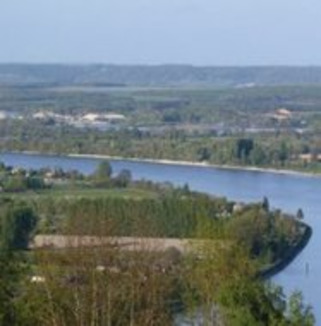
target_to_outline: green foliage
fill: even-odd
[[[19,250],[28,248],[29,241],[37,223],[37,219],[32,209],[26,205],[22,203],[10,203],[1,208],[0,231],[1,231],[0,246],[0,250],[8,251],[9,250]]]
[[[186,261],[187,267],[185,271],[185,293],[183,297],[186,307],[192,316],[196,308],[200,306],[204,325],[218,325],[222,324],[232,326],[289,326],[304,325],[314,325],[313,315],[310,307],[303,303],[301,295],[294,294],[291,298],[288,308],[287,300],[281,288],[266,284],[255,278],[257,265],[250,260],[246,250],[239,245],[234,245],[219,247],[215,247],[209,242],[204,242],[202,246],[197,246],[196,251],[200,260],[190,259]],[[290,309],[290,315],[285,314]]]
[[[235,281],[225,285],[221,291],[220,301],[223,307],[225,317],[228,321],[228,325],[234,326],[245,325],[253,326],[266,325],[286,325],[283,314],[284,312],[283,307],[277,308],[274,301],[275,299],[279,300],[279,296],[275,296],[272,300],[267,291],[262,283],[244,278],[242,281]]]
[[[29,268],[27,259],[21,251],[27,249],[31,236],[36,224],[36,218],[34,213],[30,207],[23,203],[17,203],[9,201],[5,202],[1,201],[0,226],[0,325],[27,325],[23,321],[19,321],[21,311],[18,306],[18,302],[23,289],[23,281]]]
[[[291,322],[291,326],[311,326],[315,325],[315,320],[313,315],[311,306],[306,306],[303,301],[303,297],[301,292],[296,291],[290,296],[289,301],[289,318]]]
[[[95,177],[96,177],[99,179],[108,179],[110,178],[112,173],[112,169],[111,164],[107,161],[102,161],[97,167],[96,171],[94,173]]]
[[[173,321],[173,314],[179,306],[184,306],[187,314],[192,313],[198,307],[202,307],[202,316],[208,324],[222,320],[228,325],[283,326],[314,325],[313,315],[310,307],[303,304],[302,297],[294,295],[290,301],[290,315],[285,315],[286,301],[280,289],[266,288],[256,277],[259,265],[257,259],[253,260],[253,253],[258,257],[271,245],[266,239],[259,242],[259,238],[270,238],[275,233],[273,245],[278,245],[289,236],[288,221],[277,212],[269,212],[263,209],[261,204],[245,205],[242,210],[233,214],[233,204],[225,200],[191,192],[187,188],[175,190],[168,186],[159,198],[138,200],[119,198],[104,198],[57,201],[53,198],[33,204],[37,212],[53,217],[53,224],[58,223],[60,214],[64,214],[59,227],[64,233],[75,235],[118,236],[189,237],[203,240],[196,242],[192,240],[190,244],[192,250],[184,257],[176,250],[169,252],[144,250],[135,252],[127,251],[115,245],[107,245],[90,248],[81,247],[56,251],[49,249],[40,250],[34,254],[34,269],[44,280],[33,283],[26,276],[25,261],[17,255],[17,250],[26,248],[36,221],[33,211],[23,203],[9,201],[2,203],[1,224],[2,240],[0,266],[0,324],[32,326],[71,324],[136,325],[170,325]],[[274,252],[274,259],[280,258],[280,252]],[[289,219],[294,226],[298,223],[295,219]],[[250,257],[248,247],[253,249]]]
[[[225,200],[192,194],[188,188],[178,191],[167,185],[154,188],[146,183],[146,189],[155,191],[156,196],[125,199],[117,197],[84,199],[84,193],[72,196],[63,189],[60,199],[48,194],[49,200],[36,200],[32,202],[34,210],[41,215],[42,227],[48,231],[82,235],[118,235],[203,238],[203,246],[196,249],[197,255],[176,264],[169,263],[170,268],[163,274],[164,256],[153,253],[123,254],[112,246],[106,251],[87,252],[81,248],[64,252],[39,252],[33,269],[46,275],[45,284],[32,284],[25,278],[24,261],[17,251],[26,249],[36,223],[35,213],[29,206],[15,202],[1,203],[0,224],[0,325],[140,325],[169,325],[172,317],[169,308],[178,301],[183,302],[187,310],[201,306],[204,318],[211,322],[214,304],[220,310],[214,315],[216,323],[222,317],[227,325],[309,326],[315,324],[311,308],[303,304],[302,296],[296,292],[289,301],[289,314],[284,316],[286,301],[280,289],[267,288],[255,278],[258,266],[278,261],[301,240],[304,225],[276,211],[271,211],[266,199],[262,204],[247,205],[241,210],[233,212],[233,205]],[[24,119],[0,120],[0,150],[34,150],[42,152],[102,154],[119,156],[196,161],[207,161],[214,164],[251,165],[267,167],[319,170],[318,155],[320,148],[320,86],[286,86],[235,88],[234,85],[250,82],[273,84],[278,83],[320,81],[318,69],[311,70],[301,78],[303,69],[281,68],[217,68],[167,67],[67,67],[25,66],[0,66],[3,76],[19,76],[20,87],[0,87],[1,109],[24,115]],[[40,121],[31,118],[32,114],[43,109],[66,115],[74,116],[86,114],[89,106],[95,112],[105,113],[106,109],[126,115],[126,121],[106,131],[79,129],[51,118]],[[13,171],[0,164],[0,190],[26,193],[29,189],[38,190],[44,187],[42,176]],[[214,85],[233,85],[229,88],[123,89],[83,93],[89,84],[94,87],[98,76],[101,84],[109,83],[139,85],[202,83]],[[126,170],[113,179],[110,163],[102,162],[93,177],[95,186],[110,187],[131,187],[131,176]],[[285,122],[270,117],[278,107],[289,107],[294,116]],[[74,178],[93,192],[91,183],[74,174]],[[29,80],[45,83],[45,87],[23,86]],[[301,153],[312,154],[312,161],[301,162],[299,157]],[[309,133],[297,132],[297,128],[307,128]],[[74,79],[86,86],[74,87]],[[101,264],[107,269],[100,271],[95,268]],[[65,178],[66,174],[58,172],[56,177]],[[58,83],[62,88],[46,87]],[[298,211],[297,217],[301,219],[304,212]]]
[[[193,233],[199,217],[215,219],[220,205],[224,205],[224,201],[220,202],[213,201],[208,198],[178,198],[166,196],[164,198],[158,199],[144,199],[140,200],[115,198],[96,199],[92,200],[85,199],[73,202],[69,204],[66,222],[69,232],[76,232],[82,234],[94,234],[100,230],[103,232],[102,226],[106,224],[110,226],[112,234],[117,235],[129,236],[133,234],[139,236],[184,237],[190,237]],[[138,224],[142,227],[137,228]],[[87,216],[91,216],[90,220]]]
[[[236,213],[236,217],[230,220],[230,223],[227,224],[228,233],[234,239],[249,249],[249,252],[252,257],[259,257],[267,264],[274,262],[279,259],[283,259],[291,249],[295,245],[300,241],[302,234],[296,220],[292,217],[284,215],[277,211],[267,211],[267,201],[264,208],[262,205],[254,205],[246,207],[241,211]]]
[[[27,179],[23,176],[22,175],[19,175],[10,177],[5,181],[4,186],[4,190],[10,192],[14,192],[25,191],[28,187],[28,183]]]
[[[106,186],[110,185],[110,181],[112,173],[112,169],[111,164],[107,161],[102,161],[97,167],[93,175],[95,185],[98,186]]]
[[[118,89],[111,89],[107,92],[97,91],[88,92],[83,96],[88,87],[73,88],[67,86],[50,91],[45,87],[0,87],[2,108],[9,112],[14,108],[17,114],[23,114],[25,119],[9,119],[0,121],[0,150],[30,150],[42,152],[59,153],[98,154],[125,157],[135,157],[207,162],[215,164],[246,165],[313,171],[321,171],[321,164],[317,161],[320,152],[319,133],[320,117],[318,113],[321,101],[320,96],[320,86],[287,86],[240,88],[204,88],[146,89],[124,88],[121,93]],[[53,124],[45,120],[30,118],[34,112],[47,111],[77,117],[89,112],[88,107],[97,113],[117,112],[126,116],[126,120],[115,125],[106,124],[106,130],[78,128],[58,120]],[[277,108],[287,107],[291,112],[291,118],[279,121],[274,118]],[[12,190],[24,188],[20,180],[13,180]],[[300,154],[311,154],[311,160],[300,158]]]
[[[270,206],[269,201],[267,197],[264,197],[263,199],[262,206],[263,210],[267,212],[269,212],[270,208]]]
[[[232,240],[246,248],[251,257],[259,260],[262,266],[269,266],[287,257],[294,247],[298,245],[305,233],[306,226],[293,217],[289,216],[278,211],[267,210],[266,202],[264,208],[261,203],[249,205],[241,205],[239,209],[234,209],[239,206],[225,200],[191,192],[185,189],[174,189],[161,186],[153,196],[144,196],[140,197],[130,196],[100,196],[96,195],[88,196],[85,191],[82,195],[69,196],[67,201],[63,196],[56,196],[54,200],[56,209],[51,209],[52,204],[43,199],[38,205],[38,215],[42,216],[40,221],[41,231],[47,233],[53,230],[67,234],[129,236],[183,238],[214,238],[220,241]]]
[[[304,213],[302,209],[300,208],[299,208],[296,215],[297,219],[302,221],[304,218]]]
[[[113,179],[113,182],[114,186],[122,188],[127,187],[132,181],[132,176],[130,170],[124,169],[125,170],[121,170],[117,176]]]
[[[250,162],[255,166],[261,166],[266,164],[269,160],[266,154],[266,153],[262,147],[262,145],[260,144],[255,143],[250,155]]]
[[[167,264],[173,266],[170,271],[164,274],[158,266],[160,260],[167,259],[165,254],[149,253],[145,252],[139,253],[128,253],[106,247],[92,250],[84,250],[80,248],[71,251],[67,250],[59,252],[51,251],[41,251],[36,254],[37,270],[45,279],[44,283],[26,285],[24,293],[20,301],[27,320],[31,317],[35,325],[47,326],[60,325],[78,325],[82,323],[86,325],[113,325],[118,326],[127,325],[154,326],[171,325],[172,319],[170,305],[174,293],[177,287],[175,282],[178,264],[167,260]]]
[[[1,248],[0,251],[0,325],[17,325],[17,318],[18,312],[16,308],[15,301],[21,290],[21,278],[26,270],[22,265],[22,259],[21,255],[12,252],[8,252]]]
[[[238,160],[245,162],[247,162],[252,151],[254,147],[254,144],[253,139],[244,139],[240,138],[242,139],[238,139],[236,143],[236,156]]]

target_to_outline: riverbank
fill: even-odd
[[[135,158],[128,158],[124,157],[114,156],[95,154],[66,154],[67,157],[80,158],[98,159],[115,160],[119,161],[122,160],[136,162],[141,162],[155,164],[171,165],[184,166],[190,166],[221,169],[230,170],[250,171],[255,172],[269,173],[278,174],[293,175],[309,177],[321,177],[321,173],[306,172],[287,169],[266,168],[249,166],[231,165],[222,165],[205,162],[180,161],[164,159]],[[28,154],[40,154],[42,153],[28,152],[22,152]],[[55,154],[49,154],[52,155],[57,155]]]
[[[30,151],[7,151],[1,153],[11,153],[33,155],[40,155],[55,156],[75,158],[110,160],[119,161],[140,162],[154,164],[185,166],[211,168],[226,170],[247,171],[263,173],[269,173],[285,175],[290,175],[308,177],[314,177],[321,178],[321,173],[300,171],[288,169],[267,168],[252,166],[233,165],[225,164],[222,165],[205,162],[185,161],[179,160],[159,159],[143,158],[124,157],[99,154],[76,154],[44,152]]]
[[[291,262],[303,251],[303,249],[306,247],[310,240],[313,232],[311,227],[308,225],[304,223],[302,223],[302,227],[306,228],[305,229],[299,242],[293,247],[288,252],[283,259],[276,262],[273,265],[263,268],[258,275],[264,279],[268,279],[274,276],[279,273],[292,263]]]

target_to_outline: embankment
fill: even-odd
[[[272,265],[270,265],[262,269],[259,274],[263,279],[267,279],[277,274],[287,267],[300,253],[306,246],[311,238],[313,233],[312,228],[304,223],[301,223],[301,226],[304,227],[304,231],[301,238],[300,239],[296,245],[291,248],[283,258],[277,261]]]

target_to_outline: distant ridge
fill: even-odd
[[[321,67],[264,66],[260,67],[200,67],[185,65],[160,65],[156,66],[134,65],[105,65],[101,64],[85,65],[41,64],[0,64],[0,84],[5,85],[40,85],[44,84],[53,85],[77,85],[110,86],[172,86],[197,85],[220,86],[247,87],[269,85],[290,85],[321,84]]]

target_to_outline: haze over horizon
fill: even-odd
[[[11,0],[0,3],[0,35],[1,43],[0,63],[69,63],[146,64],[150,65],[169,64],[187,64],[199,66],[259,66],[263,65],[312,66],[321,65],[321,36],[316,32],[321,29],[321,3],[314,0],[285,0],[281,2],[276,0],[263,1],[245,0],[241,2],[236,0],[220,0],[215,2],[208,0],[164,0],[157,2],[146,0],[93,0],[89,2],[82,0],[25,0],[22,6],[17,0]]]

